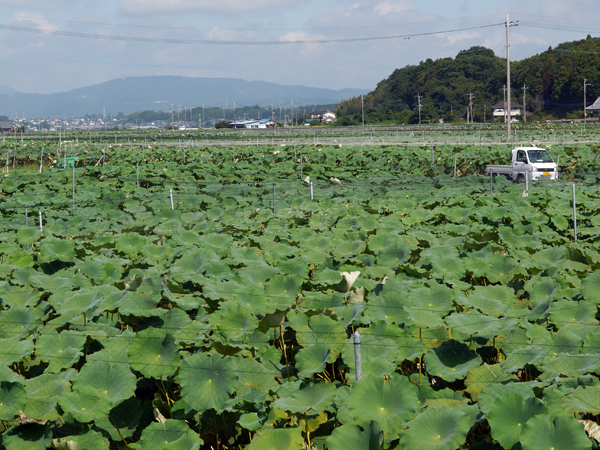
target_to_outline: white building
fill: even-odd
[[[504,122],[506,122],[506,115],[505,111],[507,107],[506,102],[500,102],[492,106],[493,116],[495,118],[503,118]],[[521,116],[522,112],[523,106],[515,102],[511,102],[511,116],[512,122],[516,122],[516,118]]]

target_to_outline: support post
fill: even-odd
[[[28,207],[26,206],[24,207],[25,217],[25,227],[28,227]],[[26,243],[26,249],[29,250],[29,243]]]
[[[360,340],[360,336],[357,330],[353,333],[354,343],[355,366],[355,373],[357,381],[362,380],[362,370],[361,359]]]
[[[574,241],[577,242],[577,229],[576,208],[576,201],[575,188],[575,184],[573,184],[572,187],[573,207],[573,216],[574,236]]]
[[[138,190],[140,186],[139,177],[139,164],[136,164],[136,183]]]
[[[42,214],[42,213],[43,212],[39,211],[39,227],[41,232],[43,232]]]
[[[310,181],[310,198],[312,202],[313,200],[313,183],[314,182]]]
[[[275,214],[276,210],[276,185],[277,184],[273,183],[273,214]]]
[[[170,202],[171,206],[171,210],[174,210],[174,206],[173,195],[172,189],[173,188],[169,189]]]
[[[490,170],[490,194],[493,194],[493,174]]]
[[[454,179],[456,179],[457,171],[457,153],[455,153],[454,158]]]
[[[74,212],[75,206],[75,166],[73,163],[72,172],[72,212]]]

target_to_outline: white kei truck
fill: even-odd
[[[526,180],[533,181],[543,178],[553,180],[558,179],[558,166],[546,149],[534,147],[517,147],[512,150],[512,165],[487,165],[486,171],[487,176],[493,176],[504,175],[507,179],[516,183],[520,183]]]

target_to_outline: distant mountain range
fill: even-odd
[[[296,105],[304,104],[311,105],[335,104],[342,100],[368,93],[365,89],[347,89],[335,90],[309,87],[300,85],[282,85],[274,83],[258,81],[251,82],[232,78],[194,78],[174,76],[149,76],[147,77],[132,77],[115,79],[99,84],[54,94],[28,94],[19,92],[7,86],[0,86],[0,115],[12,116],[16,113],[20,117],[34,118],[55,117],[76,117],[94,113],[116,114],[121,112],[127,115],[134,112],[147,110],[166,111],[172,106],[198,107],[204,105],[208,107],[217,107],[232,106],[234,102],[239,106],[257,105],[278,107],[280,101],[289,108],[291,100]]]

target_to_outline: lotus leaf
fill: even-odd
[[[581,289],[583,295],[585,299],[595,304],[600,303],[600,271],[596,271],[588,275],[583,281]]]
[[[470,429],[470,419],[468,415],[457,409],[443,406],[437,409],[429,408],[407,423],[408,430],[401,432],[401,441],[402,445],[408,448],[421,448],[425,450],[456,450],[463,444]]]
[[[73,370],[71,369],[59,374],[43,374],[34,378],[27,380],[26,386],[27,400],[25,407],[23,410],[26,415],[34,419],[41,420],[57,420],[59,416],[56,409],[57,403],[61,394],[70,387],[69,379],[73,377]]]
[[[534,397],[533,387],[528,383],[521,383],[510,380],[490,384],[483,389],[481,391],[478,398],[478,403],[482,412],[487,415],[496,400],[511,393],[519,394],[523,399],[523,401]]]
[[[349,412],[353,417],[356,424],[362,424],[367,421],[373,420],[380,424],[382,429],[386,434],[395,435],[403,424],[413,418],[419,407],[416,387],[405,377],[395,374],[386,381],[381,377],[370,376],[354,383],[347,401]]]
[[[77,386],[77,391],[63,393],[58,401],[63,410],[71,412],[76,420],[83,423],[91,422],[95,419],[105,417],[111,411],[112,405],[106,396],[102,396],[94,389],[85,385]]]
[[[164,423],[158,423],[154,422],[143,430],[140,440],[140,444],[142,448],[150,448],[160,450],[192,450],[199,449],[203,442],[196,433],[191,430],[185,422],[171,419],[167,419]]]
[[[517,380],[517,377],[511,374],[504,372],[499,364],[489,365],[485,363],[479,367],[468,372],[468,375],[465,381],[466,391],[470,394],[472,399],[476,400],[479,395],[484,388],[490,385],[500,383],[511,380]]]
[[[489,339],[498,336],[503,325],[503,320],[498,318],[484,315],[472,310],[465,313],[459,313],[455,312],[446,317],[445,322],[452,330],[458,332],[465,340],[472,336],[481,337]]]
[[[505,448],[511,448],[518,443],[522,432],[527,421],[536,415],[547,414],[548,411],[541,401],[535,398],[529,398],[524,401],[522,396],[518,394],[510,393],[497,399],[491,407],[487,417],[491,427],[492,436]]]
[[[591,449],[591,444],[586,435],[583,424],[579,423],[576,419],[571,416],[559,416],[552,420],[544,415],[537,415],[529,420],[525,425],[520,440],[523,450],[553,449],[556,450],[578,450]]]
[[[238,379],[235,365],[230,357],[221,358],[220,355],[199,353],[188,357],[182,360],[178,375],[174,378],[181,386],[182,398],[194,409],[198,411],[204,411],[211,408],[220,412],[224,409],[225,403],[238,386]]]
[[[116,441],[133,436],[142,418],[146,414],[150,414],[149,408],[144,406],[140,400],[135,396],[122,402],[111,410],[109,414],[95,419],[95,426],[108,433],[112,439]]]
[[[468,371],[473,370],[481,365],[482,361],[480,356],[474,351],[468,349],[467,345],[454,341],[447,341],[438,347],[428,351],[424,358],[424,362],[430,375],[437,376],[448,382],[452,382],[457,380],[466,378]]]
[[[240,383],[250,389],[256,389],[262,392],[266,392],[278,386],[276,379],[281,377],[281,373],[279,369],[274,370],[272,364],[268,363],[262,363],[253,358],[247,357],[232,358],[236,366]],[[263,357],[267,356],[266,353],[260,352]],[[275,348],[274,350],[281,355]]]
[[[346,424],[334,429],[332,433],[326,440],[326,445],[329,450],[379,450],[383,437],[380,428],[376,422],[370,421],[363,424],[363,430],[353,424]]]
[[[55,260],[59,260],[65,262],[71,262],[75,260],[75,245],[73,241],[62,240],[58,239],[45,239],[40,245],[39,249],[40,251],[40,261],[47,262]]]
[[[48,424],[44,425],[33,423],[26,423],[10,429],[2,435],[2,441],[6,450],[46,450],[52,441],[52,432]]]
[[[178,365],[180,358],[178,348],[172,335],[165,329],[151,328],[146,329],[138,332],[129,347],[128,354],[128,358],[132,369],[141,372],[145,377],[154,378],[162,378],[172,375],[175,371]]]
[[[26,392],[23,384],[16,382],[0,381],[0,420],[11,422],[17,415],[19,411],[24,409],[26,402]]]
[[[592,415],[596,415],[600,414],[600,386],[580,386],[575,389],[562,398],[561,405],[566,414],[583,413],[591,413]]]
[[[50,363],[46,370],[48,373],[55,373],[69,367],[79,360],[86,340],[87,336],[79,332],[67,330],[60,333],[54,332],[41,334],[36,341],[36,355],[40,360]]]
[[[336,389],[334,385],[330,383],[316,383],[305,387],[293,393],[291,397],[281,397],[273,403],[273,407],[294,413],[314,414],[325,410],[332,404],[336,393]]]
[[[98,398],[107,400],[109,405],[109,409],[117,405],[122,401],[133,396],[136,386],[136,378],[127,365],[123,365],[112,361],[92,361],[84,365],[79,372],[73,379],[73,390],[79,393],[79,388],[85,388],[93,391]]]
[[[295,315],[288,318],[290,326],[295,329],[298,343],[303,347],[296,355],[296,367],[301,378],[308,377],[320,372],[325,368],[326,364],[335,362],[340,353],[347,336],[345,330],[339,323],[328,317],[323,315],[314,316],[309,318],[303,315]]]
[[[36,309],[28,308],[16,305],[7,310],[0,310],[0,339],[21,339],[29,335],[34,330],[41,325],[40,314]]]
[[[251,443],[245,448],[248,450],[302,450],[304,442],[300,428],[282,428],[278,429],[269,429],[259,432],[254,435]]]

